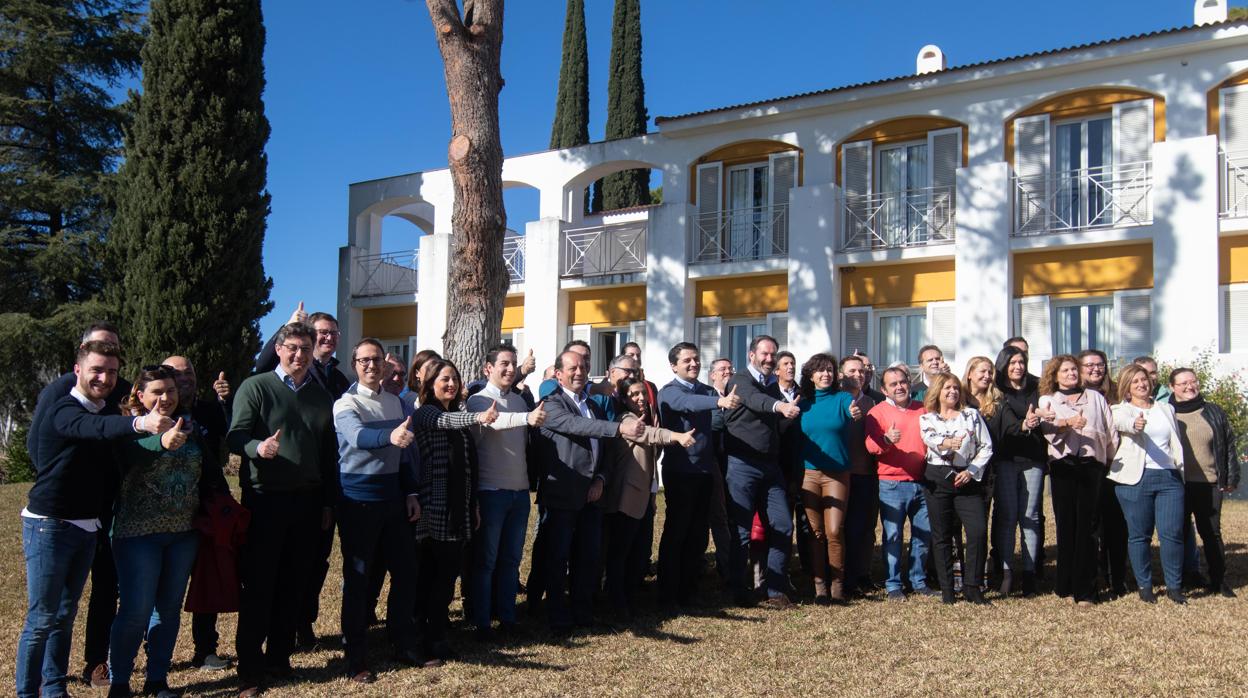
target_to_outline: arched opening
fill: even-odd
[[[690,263],[716,263],[782,257],[788,254],[788,207],[791,188],[802,185],[803,151],[796,146],[781,141],[765,140],[748,140],[723,145],[699,157],[690,165],[694,178],[689,197],[697,211],[691,236]]]
[[[503,251],[503,258],[513,285],[523,283],[525,279],[526,246],[524,237],[527,223],[540,219],[540,191],[526,183],[511,181],[504,181],[503,197],[507,220]]]
[[[564,219],[577,224],[588,217],[606,215],[662,203],[662,169],[653,163],[637,160],[617,160],[602,163],[586,169],[569,180],[564,186]]]

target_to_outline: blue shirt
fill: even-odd
[[[801,454],[805,469],[832,473],[847,472],[851,465],[846,445],[846,434],[853,421],[848,412],[853,399],[849,392],[831,388],[824,390],[815,390],[814,399],[800,402],[801,416],[800,425],[802,437]]]
[[[310,371],[304,373],[304,379],[297,385],[292,376],[289,375],[280,364],[274,370],[284,384],[292,390],[297,392],[305,385],[312,376]]]

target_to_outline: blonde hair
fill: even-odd
[[[951,382],[959,388],[959,397],[957,407],[960,410],[966,407],[966,392],[960,380],[953,373],[945,372],[939,374],[934,378],[925,395],[924,406],[928,412],[939,414],[941,407],[940,396],[947,384]]]
[[[988,357],[976,356],[969,361],[962,381],[967,393],[964,398],[967,404],[978,409],[985,418],[991,418],[996,412],[999,402],[1003,396],[995,381],[995,365]],[[982,394],[977,394],[970,379],[973,372],[979,365],[987,364],[990,371],[990,378],[988,390]]]
[[[1120,371],[1117,378],[1117,398],[1119,402],[1126,403],[1130,402],[1131,394],[1130,384],[1138,374],[1143,373],[1149,379],[1150,387],[1150,391],[1153,386],[1151,378],[1148,374],[1148,371],[1138,364],[1132,363],[1123,367]]]

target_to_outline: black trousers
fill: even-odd
[[[1127,587],[1127,576],[1128,532],[1126,520],[1116,494],[1117,482],[1106,479],[1101,484],[1098,512],[1098,524],[1097,529],[1099,534],[1098,567],[1107,588],[1117,595],[1125,594]]]
[[[618,611],[631,611],[633,604],[636,561],[641,543],[639,533],[644,519],[635,519],[621,512],[614,512],[603,516],[603,521],[605,548],[605,582],[607,593],[613,608]]]
[[[297,630],[310,633],[319,615],[319,599],[330,566],[329,561],[334,544],[336,523],[332,523],[328,530],[317,529],[318,536],[315,542],[315,553],[312,560],[312,566],[308,575],[303,582]]]
[[[1223,494],[1214,483],[1201,483],[1187,482],[1185,486],[1185,515],[1194,517],[1195,525],[1203,545],[1209,573],[1210,587],[1219,588],[1224,584],[1226,567],[1224,546],[1221,533],[1220,516]]]
[[[266,667],[284,668],[289,665],[300,608],[300,591],[312,571],[320,537],[322,504],[320,489],[289,493],[263,493],[244,491],[242,504],[250,510],[251,518],[246,541],[240,551],[240,572],[242,585],[236,643],[239,675],[247,682],[258,680]]]
[[[852,474],[850,478],[850,490],[844,526],[845,583],[847,588],[858,588],[869,591],[871,587],[870,571],[872,554],[874,550],[876,524],[878,520],[879,502],[879,480],[876,474]]]
[[[219,635],[216,628],[218,617],[218,613],[192,613],[192,636],[194,648],[194,654],[197,659],[201,659],[209,655],[217,654],[218,649]]]
[[[375,611],[385,581],[386,573],[385,565],[374,565],[370,574],[369,580],[369,596],[370,604],[367,608]],[[384,552],[379,544],[374,559],[382,559]]]
[[[658,567],[659,596],[663,601],[684,604],[692,602],[697,597],[697,585],[708,541],[710,493],[712,488],[712,479],[710,473],[683,473],[671,472],[664,476],[666,511],[664,527],[660,540]]]
[[[376,605],[369,588],[372,572],[379,567],[389,570],[392,579],[387,610],[387,631],[391,644],[398,650],[415,648],[415,631],[411,610],[415,606],[417,574],[416,548],[403,500],[383,502],[361,502],[343,499],[339,504],[337,511],[343,561],[343,582],[341,623],[348,673],[354,674],[367,668],[367,636],[370,600]]]
[[[981,584],[987,547],[987,504],[984,496],[985,484],[973,480],[956,489],[946,474],[954,471],[946,467],[927,465],[924,494],[931,528],[931,538],[934,551],[935,569],[942,592],[950,595],[953,591],[953,544],[955,536],[960,538],[962,528],[966,534],[963,564],[963,588],[972,587],[978,588]]]
[[[456,579],[462,569],[465,545],[463,541],[438,541],[431,538],[425,538],[416,542],[418,554],[418,569],[415,605],[416,626],[427,652],[436,645],[445,642],[447,628],[449,624],[449,607],[453,598]],[[388,617],[392,612],[387,610]]]
[[[110,532],[112,517],[101,517],[102,527],[97,533],[96,551],[91,570],[91,591],[87,610],[84,643],[84,658],[86,666],[90,668],[108,661],[111,629],[118,607],[118,585],[115,563],[111,548]]]
[[[1054,591],[1060,597],[1073,597],[1077,601],[1095,601],[1096,595],[1097,551],[1095,533],[1095,521],[1099,503],[1101,485],[1105,478],[1106,467],[1095,459],[1071,457],[1050,462],[1050,482],[1056,529],[1057,557]]]

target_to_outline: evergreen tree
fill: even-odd
[[[648,117],[645,105],[642,71],[642,49],[640,15],[640,0],[616,0],[614,5],[606,129],[605,136],[607,140],[637,136],[645,133]],[[646,204],[650,201],[649,170],[639,169],[616,173],[603,178],[600,188],[602,208],[609,210]]]
[[[583,145],[589,142],[588,122],[589,118],[588,59],[583,0],[568,0],[566,12],[561,65],[555,112],[550,141],[550,149],[559,149]],[[589,188],[585,193],[585,205],[587,211],[589,206]]]
[[[110,239],[111,259],[125,275],[112,296],[123,320],[131,363],[153,363],[172,353],[187,354],[203,376],[223,371],[235,382],[246,376],[259,345],[258,320],[273,307],[268,298],[272,283],[264,273],[261,256],[270,197],[265,189],[267,160],[264,150],[270,131],[261,97],[265,82],[262,59],[265,39],[259,0],[151,0],[148,40],[142,51],[143,93],[135,96],[136,118],[127,136],[127,161],[123,164],[114,232]]]
[[[0,436],[25,419],[43,382],[69,366],[83,321],[101,319],[102,306],[93,301],[103,288],[105,273],[100,254],[109,229],[111,180],[118,162],[126,111],[112,100],[108,90],[135,75],[142,43],[140,0],[5,0],[0,11],[0,193],[0,337],[3,341],[0,389]]]

